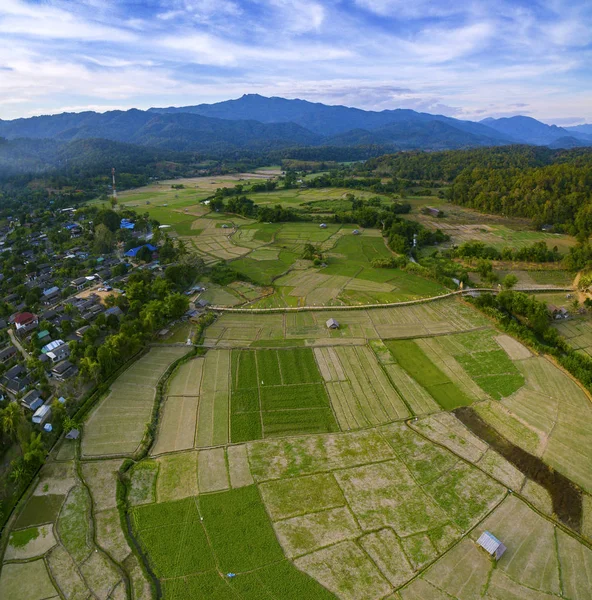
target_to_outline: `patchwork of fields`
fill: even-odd
[[[491,321],[460,300],[450,299],[393,308],[353,309],[356,304],[385,303],[444,294],[443,286],[397,269],[372,269],[372,259],[392,257],[377,229],[354,237],[351,225],[302,223],[266,224],[210,212],[198,202],[222,185],[234,185],[237,178],[195,179],[186,190],[170,190],[167,184],[122,197],[122,202],[143,207],[210,264],[224,259],[253,282],[209,287],[202,297],[215,304],[267,307],[322,305],[326,310],[276,313],[224,313],[206,330],[204,347],[177,368],[165,385],[154,444],[138,462],[123,461],[138,450],[151,417],[158,380],[188,348],[155,347],[120,376],[83,425],[81,441],[63,441],[48,460],[13,522],[0,575],[0,596],[17,600],[64,598],[202,600],[490,600],[589,599],[592,582],[592,407],[585,391],[546,357],[534,355],[518,341],[493,329]],[[455,216],[446,226],[456,240],[479,239],[497,247],[527,245],[536,239],[555,240],[557,236],[514,230],[501,224],[479,225],[454,222]],[[290,190],[256,195],[257,202],[324,209],[344,200],[345,190]],[[537,458],[569,487],[576,501],[561,508],[572,511],[568,525],[557,511],[555,491],[512,456]],[[497,564],[475,542],[486,529],[508,546]],[[576,348],[588,351],[586,321],[558,325]],[[476,415],[503,440],[503,450],[460,419],[463,410]],[[314,242],[324,254],[322,269],[300,258],[305,244]],[[528,276],[542,285],[566,278],[559,273]],[[337,330],[326,327],[330,317],[340,322]],[[184,342],[185,328],[171,336]]]

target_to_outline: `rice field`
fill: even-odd
[[[155,387],[159,380],[171,363],[188,352],[185,348],[162,346],[151,350],[127,369],[113,384],[107,397],[101,401],[86,422],[82,439],[81,449],[84,456],[105,456],[134,454],[141,442],[152,412],[155,395]]]
[[[378,308],[359,310],[326,310],[270,314],[224,313],[205,331],[205,344],[212,347],[242,347],[270,342],[280,343],[286,340],[301,340],[308,345],[337,345],[341,340],[361,344],[373,339],[400,339],[467,331],[489,326],[489,322],[473,309],[454,299],[446,299],[435,302],[387,308]],[[330,318],[335,318],[341,326],[337,329],[328,329],[325,322]]]
[[[337,425],[312,350],[304,348],[286,349],[232,350],[231,438],[232,442],[242,442],[261,438],[304,433],[315,433],[337,430]]]
[[[554,327],[566,340],[571,347],[589,356],[592,356],[592,322],[586,318],[575,318],[567,321],[555,322]]]

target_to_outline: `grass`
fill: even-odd
[[[42,600],[59,597],[49,577],[44,561],[42,559],[24,563],[15,563],[3,565],[2,572],[0,579],[0,597],[12,600]]]
[[[423,351],[415,342],[408,340],[386,341],[388,348],[401,367],[412,377],[429,392],[432,397],[446,410],[451,410],[460,406],[472,404],[472,399],[461,390],[439,369],[431,362]]]
[[[301,573],[285,560],[256,487],[252,485],[230,491],[205,495],[200,497],[135,508],[132,513],[133,528],[154,571],[162,581],[165,598],[181,600],[186,598],[226,600],[232,598],[249,600],[263,597],[275,600],[310,598],[328,599],[332,597],[313,580]],[[236,576],[232,579],[220,575],[231,572]]]
[[[77,563],[81,563],[88,557],[92,550],[91,542],[90,513],[91,499],[85,487],[77,486],[71,490],[66,501],[59,517],[57,525],[60,538],[62,543]]]
[[[156,498],[156,483],[159,467],[159,463],[153,460],[144,460],[135,465],[131,471],[129,493],[128,497],[131,504],[136,505],[144,504],[154,502]]]
[[[10,545],[16,548],[21,548],[25,547],[28,543],[38,538],[39,536],[39,529],[36,527],[26,529],[12,532],[10,538]]]
[[[15,528],[28,527],[36,525],[40,525],[48,522],[55,521],[66,496],[55,494],[47,494],[45,495],[34,495],[30,497],[21,513],[19,515],[15,523]]]

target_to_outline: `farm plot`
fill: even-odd
[[[381,340],[370,340],[370,345],[387,374],[406,404],[415,415],[421,415],[433,413],[442,410],[440,406],[428,392],[399,365],[396,362],[385,343]]]
[[[229,400],[230,350],[211,350],[206,354],[200,391],[200,395],[195,443],[196,447],[206,447],[226,444],[229,439],[228,425],[229,421]]]
[[[306,433],[316,433],[336,430],[337,426],[311,349],[295,348],[294,349],[234,350],[232,360],[231,437],[233,443],[268,437]]]
[[[484,397],[467,378],[461,376],[457,364],[461,366],[474,382],[487,394],[497,400],[509,396],[519,389],[524,385],[524,378],[510,359],[505,351],[499,346],[493,330],[482,330],[481,331],[458,334],[451,336],[445,336],[419,342],[422,347],[436,365],[450,373],[468,393],[479,398]]]
[[[314,352],[320,369],[325,380],[330,399],[339,423],[343,430],[372,426],[408,417],[409,412],[403,401],[380,366],[371,350],[365,346],[354,347],[316,348]]]
[[[459,331],[466,331],[488,326],[489,322],[472,308],[454,299],[444,299],[444,300],[399,307],[367,310],[377,333],[376,337],[386,339],[419,337],[424,335],[453,333]]]
[[[571,347],[587,355],[592,356],[592,322],[587,319],[578,319],[580,318],[562,322],[554,323],[554,327],[566,340]]]
[[[226,228],[221,227],[218,219],[205,217],[193,221],[190,226],[190,230],[181,232],[182,234],[191,235],[194,231],[198,238],[193,240],[199,253],[208,255],[223,260],[229,260],[243,256],[251,251],[251,248],[239,246],[234,243],[231,237],[234,226]],[[246,223],[250,221],[233,216],[233,220],[239,221],[237,224]]]
[[[303,598],[331,599],[331,595],[314,581],[296,569],[286,560],[275,537],[256,487],[250,486],[240,489],[146,507],[135,507],[132,514],[134,529],[154,571],[164,582],[164,596],[171,600],[183,600],[187,598],[210,600],[243,599],[247,600],[261,596],[261,590],[265,590],[265,598],[271,600],[299,600]],[[219,574],[230,572],[235,574],[232,579]]]
[[[456,385],[453,373],[448,374],[442,369],[437,366],[425,352],[426,344],[421,342],[433,342],[429,340],[399,340],[386,342],[387,347],[399,365],[429,393],[440,405],[444,410],[450,410],[459,406],[472,404],[473,398],[465,390]]]
[[[285,315],[280,314],[223,313],[212,325],[207,328],[205,335],[205,346],[233,347],[248,346],[256,341],[277,340],[284,340],[284,321]]]
[[[517,362],[517,365],[526,380],[526,385],[513,395],[503,400],[503,404],[513,416],[537,434],[546,444],[541,458],[550,465],[568,477],[588,491],[592,491],[592,440],[590,434],[592,427],[592,406],[586,393],[570,378],[548,360],[542,357],[534,357]],[[506,435],[505,429],[501,429],[500,434]],[[518,445],[524,447],[521,441],[517,440]]]
[[[122,583],[122,573],[111,557],[103,552],[102,545],[105,540],[99,515],[106,515],[115,504],[115,472],[121,461],[110,461],[85,463],[82,468],[83,474],[94,495],[94,508],[97,519],[94,537],[91,519],[91,498],[88,490],[78,478],[73,462],[54,462],[51,458],[42,468],[39,481],[17,519],[9,538],[5,560],[30,562],[10,562],[3,565],[0,581],[0,596],[13,599],[73,597],[84,598],[90,597],[107,598]],[[112,529],[109,549],[116,548],[118,535],[125,543],[117,514],[117,527]],[[17,582],[11,580],[14,574],[23,579]],[[123,559],[130,552],[127,547],[122,554]]]
[[[403,424],[391,424],[375,430],[312,438],[296,438],[287,443],[255,442],[248,445],[254,478],[259,481],[262,497],[284,551],[296,564],[341,598],[371,598],[380,590],[380,598],[409,580],[417,569],[446,550],[503,499],[507,490],[476,469],[460,460],[448,451],[426,440]]]
[[[146,425],[149,421],[153,406],[155,394],[155,386],[170,364],[185,354],[187,350],[183,348],[171,347],[153,348],[120,376],[111,387],[109,395],[100,402],[87,421],[83,432],[81,449],[84,456],[132,454],[138,447],[144,435]]]

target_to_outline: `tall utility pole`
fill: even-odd
[[[117,195],[115,177],[115,169],[113,166],[112,171],[112,198],[116,200],[117,199]]]

